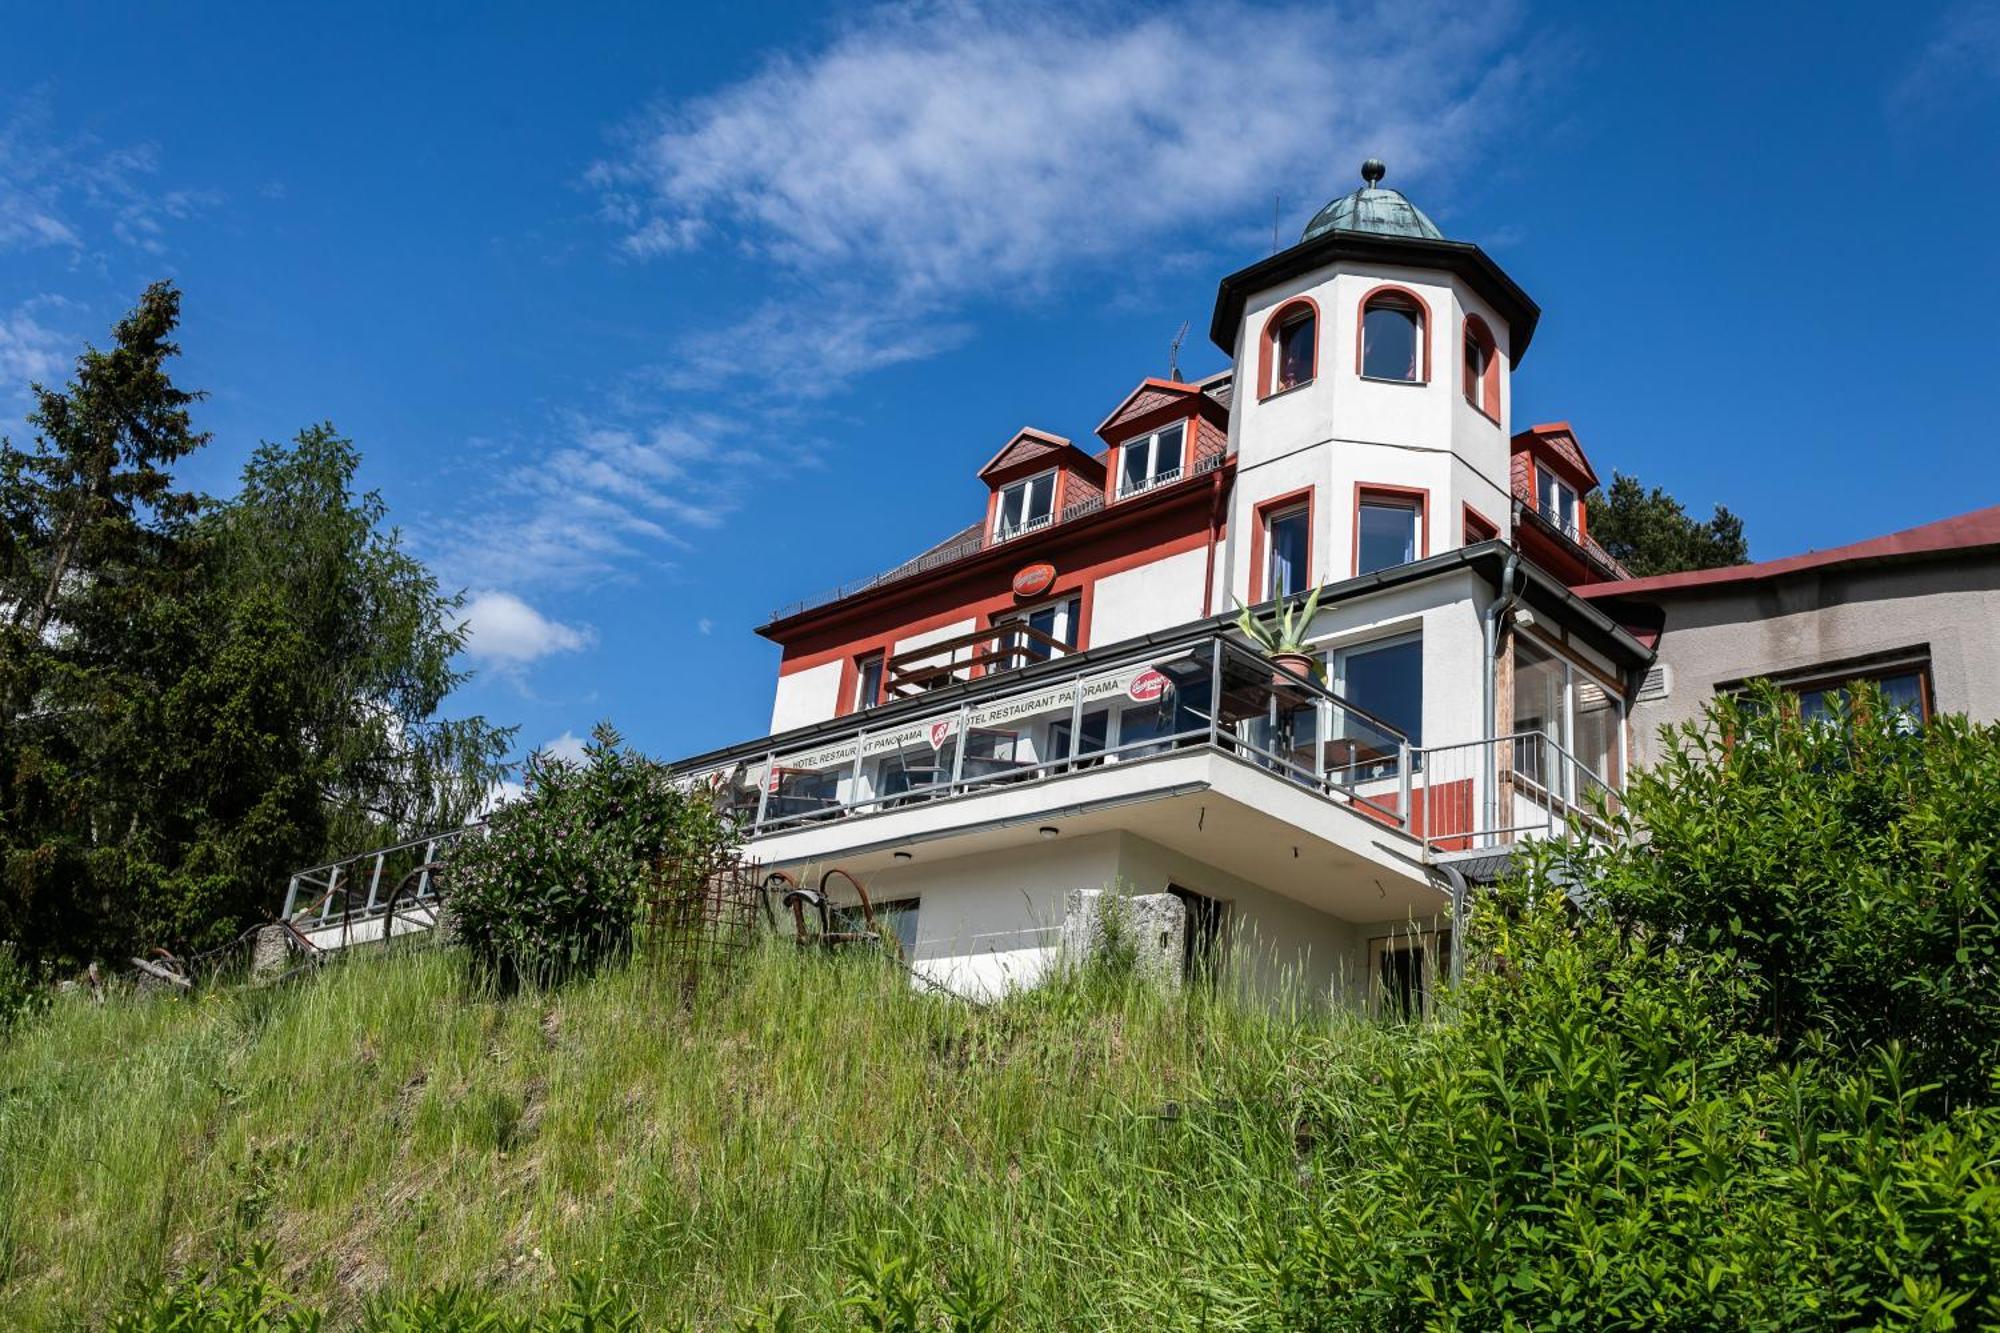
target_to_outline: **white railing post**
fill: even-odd
[[[857,732],[855,738],[855,754],[851,767],[848,807],[858,810],[862,795],[863,761],[867,731],[864,729]]]
[[[1334,720],[1334,709],[1331,701],[1320,696],[1315,702],[1315,745],[1314,770],[1316,781],[1322,787],[1327,787],[1326,742]]]
[[[387,853],[379,850],[375,855],[368,895],[364,909],[364,913],[373,913],[379,901],[379,887]]]
[[[1081,752],[1084,706],[1084,674],[1079,672],[1074,679],[1069,731],[1068,753],[1065,757],[1067,769],[1074,771]]]
[[[969,706],[961,703],[956,716],[954,743],[954,753],[950,783],[948,791],[955,794],[959,791],[962,780],[964,762],[968,739],[967,732],[967,723],[969,716]]]
[[[431,865],[436,859],[437,838],[426,841],[424,855],[424,863],[420,870],[418,884],[415,897],[420,900],[428,896],[430,891]]]
[[[1406,833],[1413,833],[1415,826],[1412,808],[1412,762],[1414,753],[1406,738],[1399,742],[1398,756],[1400,800],[1399,807]]]
[[[1210,728],[1210,741],[1212,748],[1220,749],[1220,708],[1225,657],[1224,640],[1218,635],[1211,639],[1211,653],[1212,665],[1209,710]]]

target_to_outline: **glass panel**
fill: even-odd
[[[856,694],[856,708],[869,708],[879,703],[884,669],[884,659],[878,655],[864,660],[860,668]]]
[[[1268,567],[1266,574],[1266,595],[1270,597],[1288,596],[1304,591],[1307,575],[1309,509],[1302,506],[1267,519]]]
[[[1879,682],[1887,703],[1898,713],[1901,720],[1920,726],[1924,720],[1923,690],[1921,673],[1914,671],[1882,678]]]
[[[1419,379],[1419,320],[1416,312],[1404,306],[1378,303],[1370,306],[1364,315],[1363,328],[1364,343],[1362,373],[1373,378],[1412,381]]]
[[[1419,512],[1413,505],[1363,502],[1359,508],[1358,575],[1412,561],[1417,558],[1417,537]]]
[[[1566,750],[1570,748],[1566,699],[1568,669],[1565,663],[1519,637],[1515,648],[1513,732],[1540,735]],[[1546,786],[1556,777],[1555,758],[1545,745],[1516,742],[1515,770],[1535,783]]]
[[[1316,322],[1310,315],[1289,323],[1281,328],[1279,335],[1279,363],[1275,388],[1289,388],[1305,382],[1312,377],[1316,334]]]
[[[1616,699],[1598,683],[1575,673],[1575,710],[1576,758],[1606,783],[1616,787],[1619,783],[1619,736],[1622,712]],[[1580,798],[1590,795],[1588,791],[1577,793]]]
[[[1177,424],[1161,431],[1156,438],[1154,453],[1154,473],[1156,477],[1177,473],[1182,467],[1185,428]]]
[[[1121,490],[1128,492],[1141,488],[1151,477],[1150,452],[1150,439],[1141,439],[1127,444],[1122,451],[1123,465],[1121,475]]]
[[[1026,522],[1033,523],[1047,518],[1051,515],[1054,487],[1054,478],[1052,473],[1030,480]]]
[[[1421,638],[1410,638],[1380,645],[1346,649],[1340,654],[1335,692],[1403,732],[1413,747],[1422,744],[1423,726],[1422,686],[1423,666],[1423,647]]]
[[[1081,741],[1075,756],[1085,756],[1102,752],[1106,748],[1110,713],[1107,708],[1085,712],[1082,718]],[[1069,719],[1065,718],[1051,725],[1049,758],[1054,759],[1073,757],[1069,748],[1071,724]]]

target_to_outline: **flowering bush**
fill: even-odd
[[[443,876],[457,937],[475,960],[506,984],[558,982],[628,952],[644,887],[664,863],[715,856],[732,845],[734,829],[702,791],[685,791],[670,780],[665,766],[625,748],[616,731],[604,723],[594,731],[580,763],[540,754],[528,760],[525,796],[491,817],[487,835],[461,838],[448,856]]]

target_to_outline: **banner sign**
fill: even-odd
[[[777,756],[775,773],[767,780],[780,781],[785,770],[824,770],[851,766],[858,753],[864,760],[923,745],[936,754],[945,751],[958,733],[960,714],[954,713],[860,736],[851,735],[812,750]],[[1075,710],[1078,692],[1078,681],[1071,677],[1030,693],[1005,697],[969,710],[964,716],[969,729],[1002,729],[1052,714]],[[1084,679],[1081,684],[1083,707],[1107,701],[1157,702],[1171,687],[1170,680],[1147,664],[1138,664],[1104,675]],[[746,775],[749,786],[768,779],[760,763]]]

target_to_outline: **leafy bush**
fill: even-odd
[[[1631,843],[1573,859],[1568,871],[1590,885],[1613,917],[1656,940],[1680,940],[1741,967],[1757,980],[1755,1026],[1788,1053],[1823,1037],[1856,1056],[1898,1041],[1910,1076],[1952,1103],[1987,1098],[2000,1062],[2000,729],[1948,715],[1919,730],[1870,687],[1833,721],[1804,721],[1773,692],[1717,703],[1708,720],[1678,730],[1658,767],[1635,776],[1627,796]]]
[[[687,792],[670,780],[664,766],[626,749],[615,731],[603,724],[594,731],[581,764],[541,754],[529,760],[524,798],[493,816],[486,835],[461,838],[449,853],[443,879],[457,935],[475,959],[504,981],[560,982],[628,951],[643,890],[667,863],[717,856],[733,844],[734,829],[701,792]]]

